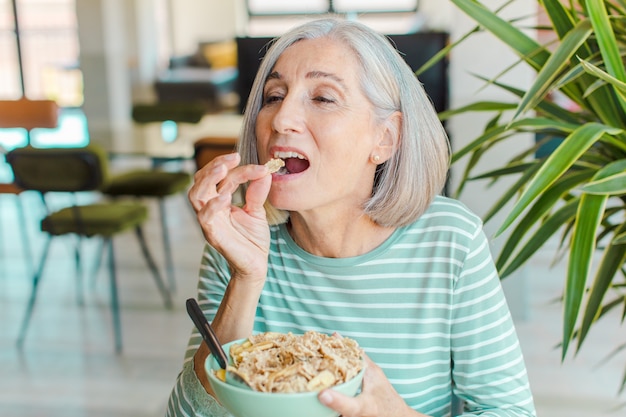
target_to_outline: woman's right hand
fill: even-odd
[[[270,235],[264,205],[271,186],[271,176],[265,165],[249,165],[239,166],[240,158],[238,152],[216,157],[194,174],[194,182],[188,193],[189,200],[197,215],[197,218],[207,242],[222,254],[230,265],[232,276],[237,278],[264,279],[267,271],[267,259]],[[246,202],[242,208],[232,205],[232,195],[240,185],[249,183],[245,198]]]

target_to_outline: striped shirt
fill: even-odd
[[[413,224],[397,229],[382,245],[361,256],[346,258],[325,258],[311,255],[295,244],[284,225],[272,226],[268,276],[258,304],[254,330],[301,333],[310,330],[326,333],[336,332],[356,340],[371,359],[381,367],[396,390],[411,408],[430,416],[448,416],[450,411],[452,389],[465,403],[466,415],[497,416],[536,416],[521,350],[480,219],[457,201],[438,196],[426,212]],[[195,331],[191,337],[184,366],[169,401],[168,416],[228,416],[200,386],[193,372],[191,359],[201,340]],[[201,265],[198,300],[209,320],[215,315],[228,282],[228,267],[224,259],[208,246]]]

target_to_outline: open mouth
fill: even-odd
[[[309,161],[302,155],[296,152],[275,152],[273,155],[274,158],[278,158],[283,160],[285,164],[276,174],[281,175],[295,174],[300,173],[304,171],[309,168]]]

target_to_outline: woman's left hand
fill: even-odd
[[[361,393],[355,397],[350,397],[337,392],[331,388],[321,391],[318,397],[322,404],[340,413],[342,417],[402,417],[407,416],[416,417],[425,416],[409,408],[405,402],[395,390],[383,372],[381,368],[365,355],[366,371],[363,380]]]

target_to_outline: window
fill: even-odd
[[[73,107],[82,105],[82,76],[78,66],[79,49],[75,8],[75,0],[0,0],[0,97],[10,99],[19,97],[23,94],[31,98],[48,98],[56,100],[61,106]],[[18,40],[20,45],[21,57],[18,51]],[[15,20],[14,9],[18,12]],[[22,89],[22,76],[24,92]]]
[[[250,16],[284,15],[295,14],[314,14],[337,13],[365,13],[374,12],[383,13],[406,12],[414,12],[418,10],[419,0],[305,0],[296,2],[291,0],[247,0],[247,5]]]
[[[12,7],[11,0],[0,0],[0,97],[9,98],[15,98],[21,96],[20,78],[16,38],[14,27],[13,11]]]
[[[420,0],[305,0],[301,1],[281,0],[246,0],[249,18],[246,27],[246,36],[275,36],[283,33],[291,27],[308,19],[318,18],[322,15],[329,14],[335,15],[353,20],[358,20],[365,24],[382,33],[405,33],[419,30],[423,22],[418,12]]]
[[[75,4],[75,0],[0,0],[0,99],[17,99],[24,95],[32,99],[53,99],[64,108],[59,117],[59,129],[35,129],[32,136],[32,144],[42,147],[59,145],[80,146],[87,143],[86,121],[81,111],[73,108],[81,106],[83,101],[82,73],[78,67],[79,49]],[[8,149],[26,145],[28,141],[24,129],[0,129],[0,147]],[[0,181],[13,179],[7,164],[0,159]]]
[[[301,14],[324,13],[328,12],[329,2],[326,0],[317,0],[299,1],[297,2],[289,0],[247,0],[248,11],[250,15],[271,15],[294,14]]]

